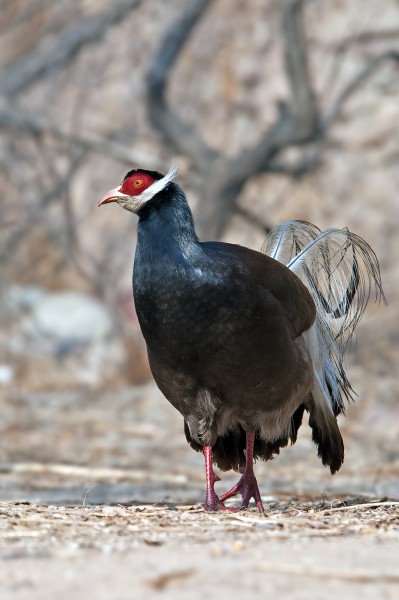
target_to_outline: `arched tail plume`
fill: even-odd
[[[330,466],[331,472],[337,471],[343,462],[344,454],[342,439],[335,416],[344,411],[344,399],[351,400],[354,393],[345,372],[344,354],[374,289],[376,301],[385,300],[377,257],[374,252],[364,240],[347,229],[330,229],[322,232],[314,225],[301,221],[290,221],[271,230],[265,250],[266,254],[287,265],[306,285],[316,305],[316,319],[311,329],[303,334],[312,362],[314,378],[309,401],[304,403],[310,414],[309,423],[313,431],[313,440],[317,445],[323,464]]]

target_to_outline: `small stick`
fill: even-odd
[[[372,502],[363,504],[347,505],[339,507],[329,509],[325,510],[321,509],[318,514],[324,514],[333,512],[337,512],[356,509],[361,508],[366,508],[386,506],[399,506],[399,501],[386,501],[382,502]]]

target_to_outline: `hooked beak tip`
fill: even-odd
[[[104,197],[105,198],[103,198],[99,201],[97,206],[99,207],[104,204],[114,201],[117,201],[114,199],[110,198],[108,199]]]
[[[113,202],[117,202],[119,198],[124,197],[124,196],[125,195],[120,193],[119,188],[116,188],[109,191],[102,197],[98,203],[98,207],[99,207],[104,204]]]

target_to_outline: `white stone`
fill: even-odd
[[[14,372],[13,368],[9,365],[5,364],[0,364],[0,385],[9,385],[13,382],[14,378]]]
[[[57,341],[70,340],[76,343],[84,344],[103,339],[111,334],[113,327],[112,320],[107,310],[98,300],[77,292],[59,292],[44,296],[34,308],[31,314],[24,322],[24,330],[35,337],[41,337]]]

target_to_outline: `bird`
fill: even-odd
[[[238,494],[242,496],[240,509],[248,508],[252,498],[261,514],[264,508],[254,468],[255,459],[269,460],[290,442],[295,443],[305,412],[321,462],[334,474],[344,462],[344,445],[336,417],[345,411],[345,402],[354,399],[354,393],[345,371],[344,354],[373,292],[376,300],[385,300],[378,261],[375,253],[363,239],[346,228],[331,228],[324,231],[306,221],[292,220],[274,227],[261,251],[221,241],[200,241],[195,230],[193,216],[183,189],[175,182],[177,168],[172,165],[166,174],[138,168],[128,172],[120,185],[106,193],[97,206],[115,203],[138,216],[137,242],[133,270],[133,293],[138,319],[147,347],[149,363],[154,380],[165,397],[182,414],[186,439],[192,448],[205,456],[206,490],[203,506],[206,511],[239,510],[224,503],[227,499]],[[219,497],[214,484],[221,479],[214,471],[214,464],[222,471],[234,470],[240,474],[237,484]]]

